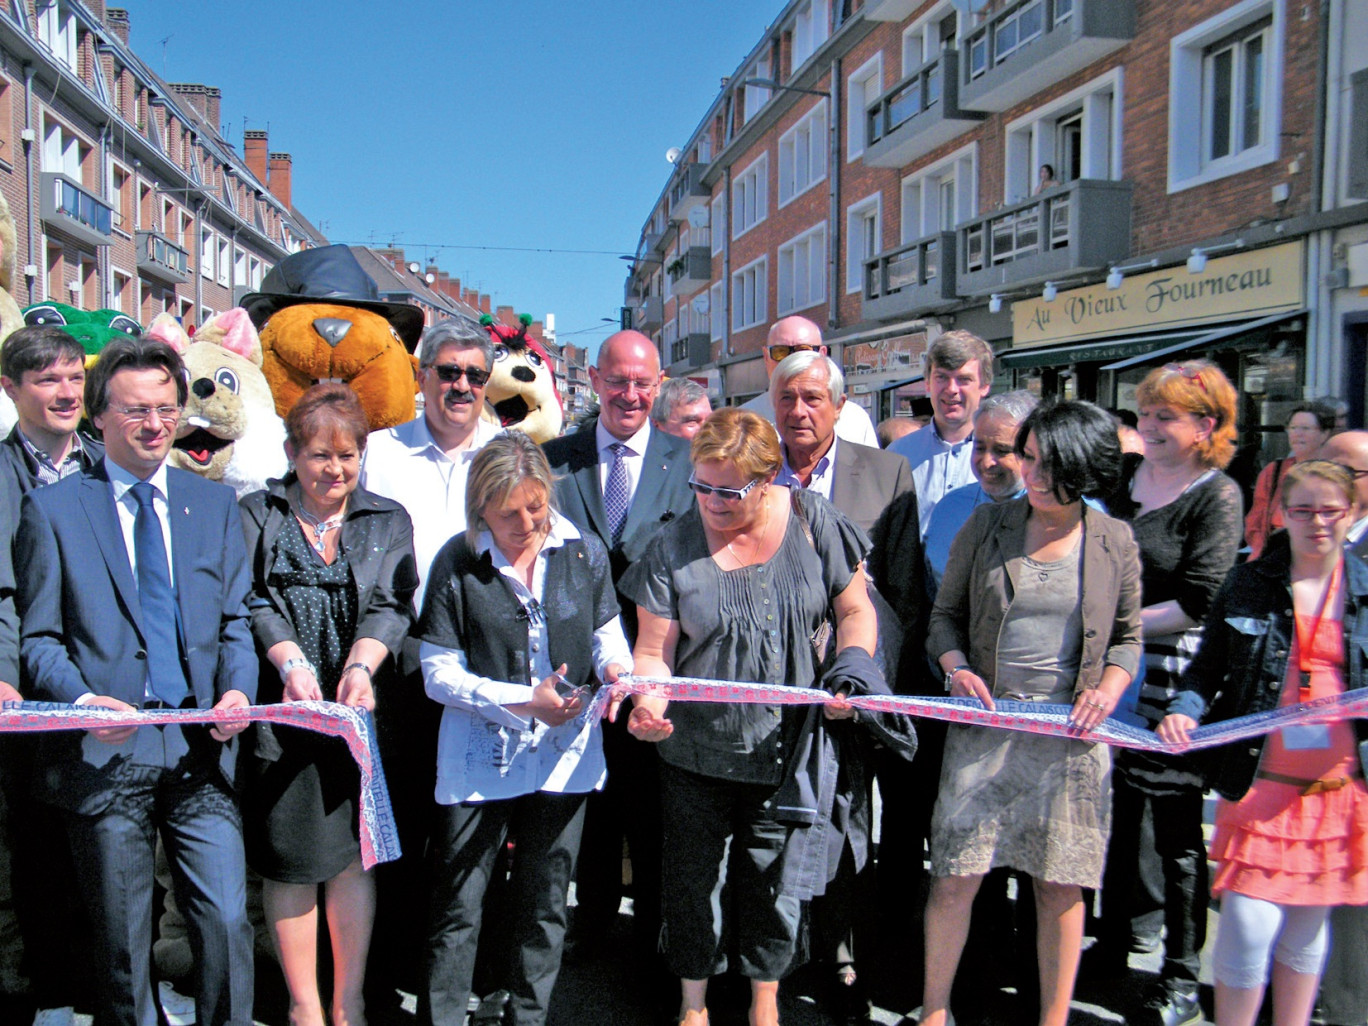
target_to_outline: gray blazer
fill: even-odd
[[[913,485],[910,467],[904,456],[842,439],[838,444],[831,489],[831,501],[834,506],[868,533],[872,532],[875,524],[895,498],[912,490]]]

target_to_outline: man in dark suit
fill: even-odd
[[[839,438],[834,427],[846,402],[843,373],[833,359],[815,351],[799,351],[778,362],[769,384],[784,460],[777,483],[817,491],[865,531],[869,533],[892,501],[912,488],[911,470],[904,457]]]
[[[631,563],[641,557],[657,530],[690,507],[688,443],[654,428],[648,418],[661,376],[658,354],[649,337],[625,330],[604,341],[589,375],[601,405],[597,424],[545,444],[544,449],[557,480],[559,510],[583,530],[595,532],[609,550],[613,578],[616,583]],[[577,883],[576,946],[604,938],[616,915],[621,893],[621,854],[624,832],[632,855],[635,929],[638,951],[656,953],[660,921],[660,829],[657,755],[653,745],[633,739],[625,730],[626,716],[604,729],[604,747],[609,773],[605,790],[590,797],[581,847]],[[618,594],[628,639],[635,641],[635,605]]]
[[[0,986],[9,998],[23,978],[22,961],[29,979],[27,999],[0,1004],[16,1020],[32,1018],[34,1009],[59,1022],[69,1020],[82,972],[71,973],[72,946],[84,933],[67,885],[73,874],[64,832],[54,813],[31,799],[30,775],[35,738],[18,736],[8,739],[0,752],[0,785],[4,786],[0,832],[0,895],[12,895],[12,902],[0,896],[0,938],[22,937],[22,945],[5,943],[0,953]],[[103,457],[103,446],[76,433],[84,412],[85,352],[74,337],[56,326],[27,326],[10,333],[0,354],[0,384],[15,407],[19,422],[0,443],[0,699],[20,697],[6,689],[19,683],[19,623],[15,608],[12,551],[23,496],[34,489],[95,466]],[[9,923],[17,916],[18,933]]]
[[[21,634],[20,653],[26,685],[40,699],[127,711],[137,708],[243,708],[252,703],[258,671],[246,605],[250,579],[238,509],[231,489],[164,465],[186,397],[185,370],[176,352],[161,342],[126,337],[108,345],[84,385],[87,412],[105,441],[105,460],[91,469],[25,495],[15,549]],[[208,1026],[250,1022],[253,996],[252,932],[245,910],[245,873],[240,816],[231,785],[237,746],[226,744],[245,724],[213,727],[116,727],[47,733],[40,740],[34,784],[37,797],[63,810],[76,867],[77,883],[93,917],[98,1015],[100,1023],[156,1026],[158,1019],[150,978],[154,847],[161,833],[194,951],[197,1020]]]

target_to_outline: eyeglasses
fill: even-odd
[[[457,384],[464,375],[472,388],[482,388],[490,378],[490,372],[482,368],[471,366],[462,366],[458,364],[439,364],[432,367],[436,373],[439,381],[445,384]]]
[[[111,405],[109,408],[134,421],[147,421],[154,412],[162,422],[173,423],[178,421],[182,413],[182,407],[171,405],[153,406],[137,405],[133,406]]]
[[[776,344],[766,347],[771,358],[777,361],[781,361],[795,352],[807,352],[816,351],[819,347],[809,344]]]
[[[1289,507],[1284,512],[1288,519],[1300,522],[1307,522],[1318,519],[1328,523],[1334,523],[1340,520],[1349,513],[1349,507],[1332,507],[1326,508],[1304,507]]]
[[[1171,373],[1177,373],[1187,379],[1195,382],[1201,389],[1204,393],[1208,391],[1199,369],[1187,368],[1180,364],[1174,363],[1163,365],[1163,371]]]
[[[743,499],[760,483],[760,479],[754,479],[741,489],[726,488],[706,485],[691,477],[688,483],[692,490],[700,497],[715,496],[722,501],[731,504],[738,503]]]
[[[658,381],[648,379],[644,380],[613,377],[601,377],[600,380],[606,388],[613,392],[626,392],[634,386],[637,392],[646,393],[656,388]]]

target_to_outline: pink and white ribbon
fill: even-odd
[[[1286,727],[1368,717],[1368,688],[1201,726],[1191,732],[1189,744],[1170,744],[1159,739],[1156,733],[1109,718],[1085,737],[1114,746],[1169,753],[1193,751],[1259,736]],[[1000,700],[991,712],[973,697],[932,698],[900,696],[855,696],[847,699],[849,705],[858,709],[1079,739],[1085,735],[1067,722],[1072,706],[1063,704]],[[821,689],[679,677],[660,678],[624,675],[615,687],[619,693],[649,695],[674,701],[795,705],[832,704],[836,699]],[[606,708],[614,688],[600,688],[593,706]]]
[[[0,732],[32,732],[132,726],[163,726],[169,724],[239,724],[245,722],[264,722],[292,726],[342,738],[360,771],[360,836],[362,861],[365,868],[400,858],[401,851],[371,715],[367,710],[324,701],[303,701],[220,710],[185,709],[179,710],[117,711],[97,707],[38,702],[6,703],[0,709]]]

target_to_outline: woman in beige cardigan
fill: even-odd
[[[1141,652],[1139,557],[1128,526],[1084,504],[1084,497],[1105,497],[1120,479],[1121,458],[1113,421],[1088,402],[1066,402],[1039,407],[1022,423],[1015,441],[1028,494],[1008,503],[980,506],[956,538],[929,625],[928,652],[941,665],[950,694],[976,697],[990,710],[1002,698],[1071,704],[1070,721],[1081,736],[1064,738],[964,725],[949,728],[932,830],[931,860],[934,879],[925,917],[926,969],[922,1024],[938,1026],[946,1021],[949,995],[969,926],[972,902],[984,875],[994,867],[1007,866],[1033,878],[1036,903],[1042,1026],[1066,1023],[1085,921],[1081,887],[1099,887],[1110,822],[1110,751],[1084,736],[1112,713],[1137,669]]]

